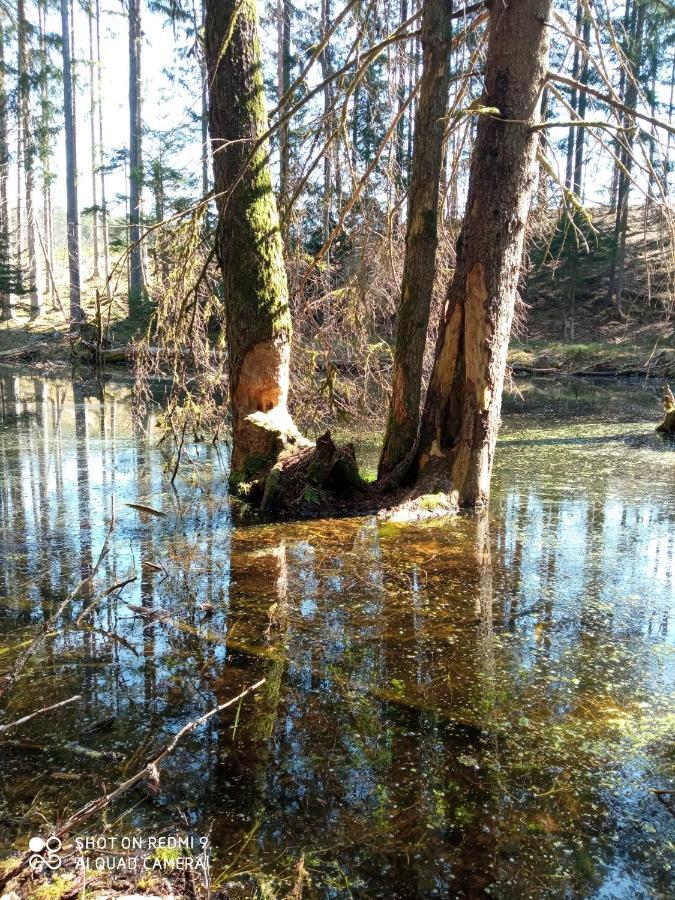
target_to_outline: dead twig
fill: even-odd
[[[93,800],[71,815],[56,831],[56,837],[63,839],[74,829],[108,806],[123,794],[136,785],[145,780],[156,785],[159,777],[158,767],[162,760],[174,750],[183,737],[203,724],[215,715],[238,702],[264,684],[266,679],[262,678],[236,696],[182,727],[174,736],[143,768],[112,791]],[[2,889],[25,869],[31,856],[30,851],[23,855],[11,869],[5,870],[0,877],[0,889]]]
[[[67,699],[40,709],[13,722],[4,725],[0,725],[0,735],[11,729],[27,722],[39,715],[56,709],[77,701],[81,699],[81,695],[77,694]]]

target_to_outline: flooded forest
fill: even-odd
[[[427,898],[671,898],[675,881],[675,404],[675,10],[661,0],[297,0],[0,0],[0,900],[423,900]]]

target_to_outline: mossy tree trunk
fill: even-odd
[[[477,128],[464,221],[457,246],[457,261],[439,331],[434,363],[421,424],[417,454],[415,495],[442,492],[452,507],[480,506],[487,500],[498,427],[509,337],[522,260],[527,216],[535,182],[538,133],[531,128],[539,119],[541,91],[546,80],[550,0],[509,0],[490,6],[489,37],[486,64],[484,107],[497,108],[500,114],[481,115]]]
[[[219,216],[217,248],[223,279],[229,365],[229,385],[233,422],[232,476],[248,476],[268,464],[290,443],[296,443],[300,438],[287,410],[291,329],[287,282],[276,202],[272,188],[267,143],[255,146],[267,127],[256,0],[207,0],[205,29],[210,91],[209,124],[213,158],[214,184]]]
[[[425,0],[422,26],[423,72],[415,124],[415,145],[413,158],[406,240],[406,250],[398,315],[391,398],[384,442],[378,468],[379,477],[389,474],[406,456],[414,445],[418,430],[423,362],[434,283],[438,230],[439,185],[443,160],[443,147],[449,88],[449,64],[452,0]]]

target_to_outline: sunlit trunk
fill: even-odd
[[[491,7],[483,104],[500,112],[480,115],[472,159],[465,217],[457,246],[457,262],[441,323],[421,427],[417,460],[418,493],[444,493],[453,507],[479,506],[487,500],[498,428],[507,351],[522,259],[526,224],[536,176],[535,158],[539,135],[531,130],[540,115],[540,96],[547,73],[549,0],[523,0],[508,5]]]

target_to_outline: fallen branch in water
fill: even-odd
[[[0,725],[0,734],[7,732],[9,730],[27,722],[39,715],[56,709],[77,701],[81,699],[81,695],[77,694],[65,700],[38,710],[15,721],[4,725]]]
[[[124,579],[113,584],[92,601],[78,617],[75,622],[75,626],[80,626],[84,619],[92,613],[97,607],[100,602],[115,591],[120,591],[127,585],[136,581],[138,576],[132,575]]]
[[[136,510],[153,515],[159,517],[163,517],[167,514],[162,511],[144,504],[139,503],[127,502],[125,505]]]
[[[30,643],[18,660],[10,674],[4,676],[4,684],[0,686],[0,699],[12,688],[29,659],[37,650],[50,633],[54,624],[73,600],[77,598],[85,587],[90,584],[95,577],[102,562],[109,552],[110,540],[115,523],[115,498],[113,494],[112,503],[111,519],[107,534],[95,565],[90,574],[78,584],[64,600],[53,614],[42,625],[40,631]]]
[[[177,732],[174,736],[143,768],[112,791],[90,802],[70,816],[58,829],[54,835],[60,839],[64,839],[74,829],[108,806],[130,789],[144,780],[157,785],[159,777],[158,764],[172,752],[184,736],[198,727],[220,712],[240,701],[246,696],[263,685],[267,679],[262,678],[236,696],[187,724]],[[29,851],[24,854],[14,867],[0,874],[0,890],[21,873],[27,865],[32,853]]]

